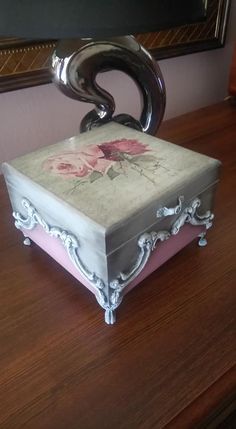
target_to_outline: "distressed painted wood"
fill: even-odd
[[[220,161],[184,148],[113,122],[100,128],[43,148],[18,158],[2,166],[11,201],[15,226],[25,235],[24,244],[28,246],[31,240],[38,245],[94,293],[99,304],[105,311],[105,320],[108,325],[116,322],[116,310],[120,305],[126,292],[132,288],[194,239],[201,235],[199,245],[203,247],[208,243],[205,237],[207,231],[213,224],[214,216],[212,212],[214,191],[218,182]]]

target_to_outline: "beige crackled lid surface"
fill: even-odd
[[[178,146],[115,123],[110,123],[102,127],[30,153],[12,161],[10,165],[78,210],[101,225],[107,228],[131,216],[150,204],[153,200],[157,201],[164,193],[180,184],[191,180],[202,172],[217,167],[219,162],[213,159]]]

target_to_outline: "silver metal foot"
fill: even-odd
[[[31,240],[27,237],[25,237],[24,241],[23,239],[23,244],[26,246],[30,246],[31,244]]]
[[[106,309],[105,312],[105,322],[108,324],[114,324],[116,321],[116,316],[115,311],[110,309]]]
[[[199,235],[199,239],[198,244],[200,247],[205,247],[207,244],[206,233],[203,233]]]

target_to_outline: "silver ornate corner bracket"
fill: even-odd
[[[157,211],[157,218],[169,216],[179,215],[172,225],[169,231],[165,230],[157,232],[154,231],[142,234],[138,240],[138,255],[136,261],[130,269],[126,272],[121,272],[118,277],[107,284],[93,272],[88,269],[79,256],[79,241],[74,235],[62,229],[55,226],[50,226],[42,217],[29,201],[25,198],[22,199],[22,204],[27,214],[26,218],[20,212],[13,212],[16,228],[30,230],[40,225],[46,233],[61,240],[70,259],[81,275],[86,280],[93,286],[96,292],[96,298],[101,307],[105,310],[105,320],[107,324],[112,324],[116,322],[115,311],[122,301],[125,289],[144,269],[151,255],[158,243],[168,240],[172,236],[178,234],[181,228],[187,223],[195,226],[204,225],[208,230],[212,225],[214,216],[209,210],[203,215],[198,215],[197,210],[201,203],[200,198],[195,198],[188,206],[183,209],[184,196],[179,196],[177,207],[169,208],[163,207]],[[204,246],[207,244],[205,236],[206,232],[200,233],[199,245]],[[30,245],[30,241],[23,231],[25,236],[24,245]]]
[[[96,297],[98,301],[103,308],[105,307],[107,299],[105,293],[105,284],[102,279],[98,277],[95,273],[90,271],[85,265],[82,261],[79,255],[79,242],[75,236],[60,228],[54,226],[50,226],[27,199],[23,198],[22,201],[22,205],[26,211],[28,217],[24,217],[21,213],[17,212],[13,212],[13,216],[15,219],[15,225],[17,229],[25,229],[30,230],[34,228],[38,225],[40,225],[46,233],[53,237],[59,238],[64,246],[70,259],[81,275],[88,281],[89,281],[96,290]],[[25,236],[24,243],[26,245],[30,245],[30,241],[28,237]]]
[[[180,213],[182,209],[182,207],[184,200],[184,196],[179,196],[178,199],[178,204],[174,207],[169,208],[165,207],[165,206],[158,209],[156,213],[156,217],[159,218],[165,217],[168,216],[172,216]]]
[[[141,273],[149,259],[153,250],[155,250],[158,242],[162,242],[169,239],[172,235],[177,235],[182,227],[187,223],[196,226],[204,225],[208,230],[212,225],[214,215],[208,210],[204,215],[200,215],[197,213],[197,209],[201,204],[200,198],[195,198],[189,206],[182,210],[182,206],[184,199],[183,195],[178,198],[178,205],[173,208],[162,208],[157,211],[157,217],[173,216],[182,212],[172,225],[169,231],[165,230],[157,232],[143,233],[138,240],[139,254],[137,260],[133,267],[126,273],[121,272],[118,277],[110,283],[110,288],[114,290],[111,296],[113,303],[119,305],[122,299],[122,293],[126,286],[132,281]],[[206,237],[205,239],[206,232],[200,233],[199,246],[203,247],[207,244]]]

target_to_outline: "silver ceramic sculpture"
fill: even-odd
[[[72,98],[81,101],[95,104],[95,108],[84,117],[81,123],[80,132],[86,131],[104,124],[112,120],[131,127],[149,134],[155,134],[162,120],[165,109],[165,87],[163,78],[160,70],[156,62],[148,52],[131,36],[112,38],[105,40],[95,40],[91,39],[71,40],[63,41],[59,43],[53,55],[52,61],[53,79],[56,84],[63,93]],[[141,117],[138,121],[128,114],[121,114],[113,117],[115,109],[115,102],[112,95],[99,86],[96,80],[97,74],[112,69],[119,70],[129,75],[136,83],[140,91],[142,103]]]

